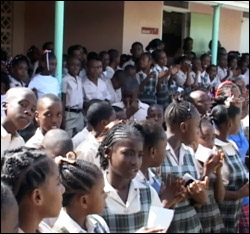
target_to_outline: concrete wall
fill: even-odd
[[[162,28],[163,6],[163,1],[142,1],[144,2],[136,1],[124,1],[124,22],[123,27],[124,25],[123,32],[123,53],[127,53],[130,54],[130,49],[133,42],[138,41],[144,44],[144,49],[152,39],[157,38],[162,38]],[[145,34],[141,34],[141,28],[144,27],[159,28],[159,35]]]
[[[224,47],[228,50],[226,51],[235,50],[239,50],[240,48],[241,23],[242,17],[242,12],[223,8],[221,10],[220,26],[219,39],[223,47]],[[190,11],[193,13],[198,13],[202,14],[213,15],[213,9],[211,6],[194,3],[190,3]],[[208,47],[207,45],[207,49],[208,51]]]

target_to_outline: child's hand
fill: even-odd
[[[163,82],[169,75],[169,70],[165,70],[167,71],[161,71],[158,76],[158,80],[159,82]]]
[[[219,150],[218,153],[219,157],[219,161],[217,165],[214,170],[214,172],[216,175],[220,175],[221,173],[221,168],[222,168],[225,156],[224,152],[221,150]]]
[[[140,229],[135,232],[137,233],[166,233],[167,229],[159,228],[151,228],[144,227],[140,228]]]
[[[148,76],[149,80],[151,78],[156,78],[156,72],[152,71],[154,72],[150,72]]]
[[[170,74],[173,76],[175,76],[178,72],[180,68],[176,66],[172,66],[174,67],[170,67]]]
[[[206,181],[195,181],[190,184],[187,188],[188,192],[191,197],[192,198],[197,202],[202,205],[206,203],[208,199],[208,196],[206,190],[208,186],[208,178],[206,175],[205,180]]]
[[[204,169],[205,175],[210,176],[210,175],[214,170],[218,164],[220,160],[220,155],[218,153],[218,152],[215,154],[210,155],[208,159],[205,161],[204,165]]]

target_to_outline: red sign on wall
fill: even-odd
[[[157,35],[159,31],[159,30],[160,29],[156,28],[142,27],[141,29],[141,33],[144,34],[153,34]]]

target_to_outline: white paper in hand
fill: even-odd
[[[174,212],[174,210],[163,208],[159,207],[151,206],[149,213],[148,222],[148,228],[157,228],[168,229],[173,218]]]
[[[200,161],[204,163],[206,162],[206,161],[209,157],[211,155],[214,153],[214,150],[203,146],[200,144],[199,144],[198,148],[195,154],[195,158]]]

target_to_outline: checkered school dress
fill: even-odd
[[[225,161],[229,167],[230,172],[229,175],[229,183],[226,187],[225,190],[235,191],[239,190],[246,182],[247,180],[247,176],[248,172],[243,164],[239,153],[235,150],[236,154],[235,155],[231,155],[227,154],[228,153],[224,151],[225,155]],[[218,204],[221,214],[225,227],[224,233],[238,233],[239,231],[239,215],[242,207],[241,202],[242,199],[239,199],[234,201],[232,200],[228,201],[224,201]],[[219,146],[217,146],[218,148],[223,150],[223,148]]]
[[[208,191],[208,197],[209,199],[207,203],[200,208],[196,209],[198,215],[202,226],[202,233],[222,233],[224,229],[224,226],[220,212],[220,211],[214,197],[214,189],[215,181],[216,179],[214,174],[212,174],[210,178],[209,186]]]
[[[192,205],[191,206],[190,201],[189,199],[179,203],[175,206],[175,210],[174,217],[170,226],[168,230],[168,233],[200,233],[202,228],[201,225],[199,218],[196,211]],[[163,181],[166,181],[168,174],[177,175],[175,176],[183,177],[185,173],[189,173],[191,175],[195,178],[198,179],[198,175],[193,161],[192,156],[188,150],[187,149],[184,157],[184,161],[182,166],[173,166],[169,158],[168,151],[166,157],[163,163],[160,167],[160,174]]]
[[[148,187],[144,188],[140,188],[140,198],[141,208],[140,212],[139,212],[132,214],[111,214],[108,207],[106,206],[102,215],[102,216],[106,222],[109,228],[111,233],[133,233],[137,231],[139,229],[147,226],[149,210],[150,210],[151,202],[151,194],[150,189],[151,188]]]
[[[142,102],[147,104],[149,105],[156,104],[157,102],[156,93],[157,77],[153,77],[155,78],[150,78],[147,84],[144,86],[144,90],[140,93],[140,97],[139,98]],[[147,75],[141,71],[142,72],[137,73],[137,78],[140,84],[142,83],[142,81],[146,79]]]

